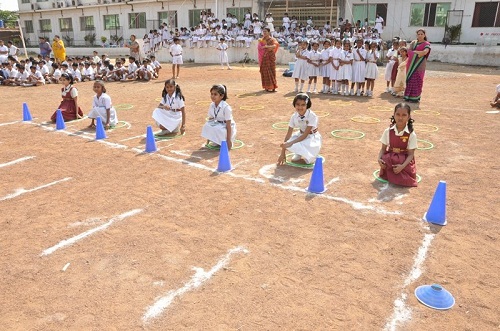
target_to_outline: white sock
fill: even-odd
[[[316,90],[316,83],[314,83],[313,86],[313,90]]]
[[[301,83],[300,86],[299,92],[303,90],[304,83]]]

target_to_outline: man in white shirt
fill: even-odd
[[[18,55],[18,49],[17,47],[13,45],[12,41],[8,41],[7,44],[9,50],[8,55],[13,57],[14,59],[18,60],[17,53]]]
[[[9,48],[5,45],[3,40],[0,40],[0,63],[8,62],[7,61],[9,52]]]

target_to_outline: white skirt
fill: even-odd
[[[320,76],[320,67],[317,67],[312,64],[308,63],[307,64],[307,72],[309,77],[315,77]]]
[[[182,55],[177,55],[172,57],[172,64],[183,64],[183,60]]]
[[[329,64],[325,64],[320,67],[320,76],[325,77],[329,79],[330,79],[331,75],[332,75],[333,67],[331,63],[327,63]]]
[[[385,80],[387,81],[391,81],[392,71],[395,63],[396,62],[392,60],[387,63],[385,71]]]
[[[308,70],[307,71],[308,64],[305,60],[301,59],[297,59],[292,76],[292,78],[297,78],[303,80],[307,80],[309,79]]]
[[[201,136],[219,145],[223,142],[227,140],[227,134],[226,123],[221,123],[211,120],[206,122],[202,129]],[[234,144],[237,130],[236,129],[236,125],[234,121],[231,121],[231,125],[232,131],[231,140]]]
[[[94,119],[98,117],[100,117],[104,125],[107,119],[107,113],[105,108],[103,107],[98,107],[90,110],[88,117]],[[110,123],[109,121],[110,126],[115,126],[118,122],[116,111],[114,107],[111,107],[110,110]]]
[[[378,75],[378,69],[376,63],[370,62],[366,64],[366,69],[365,78],[370,79],[376,79]]]
[[[182,112],[178,111],[174,112],[174,111],[157,108],[153,111],[152,117],[157,123],[157,124],[162,126],[171,132],[177,132],[182,121]]]
[[[346,80],[350,81],[352,78],[352,66],[349,64],[343,64],[339,69],[337,80]]]
[[[366,63],[363,61],[354,61],[352,67],[352,82],[360,83],[364,83],[365,82],[366,70]]]
[[[330,80],[335,81],[340,80],[339,76],[340,68],[337,70],[334,68],[332,63],[330,63],[329,66],[331,67]],[[339,65],[339,61],[338,60],[334,60],[333,63],[337,66]]]
[[[316,159],[319,154],[322,144],[322,138],[320,133],[317,132],[313,134],[309,134],[307,138],[303,140],[292,145],[292,146],[287,149],[295,154],[300,155],[308,163],[313,163]],[[302,133],[298,132],[293,135],[287,142],[294,140],[299,137]]]
[[[228,63],[228,55],[226,51],[220,51],[220,56],[219,56],[221,64],[222,63]]]

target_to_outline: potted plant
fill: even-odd
[[[104,47],[105,46],[107,39],[107,37],[103,36],[101,36],[101,40]]]
[[[119,37],[118,35],[112,35],[111,34],[110,39],[116,46],[119,46],[122,41],[123,41],[123,37]]]
[[[85,35],[84,39],[86,43],[90,44],[92,46],[94,45],[96,38],[96,34],[94,33],[86,35]]]
[[[460,38],[461,30],[461,24],[456,24],[458,25],[454,25],[450,26],[446,25],[446,31],[449,38],[452,43],[455,41],[458,42]]]

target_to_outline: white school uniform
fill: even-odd
[[[331,48],[327,49],[323,49],[321,53],[321,56],[322,64],[320,68],[320,76],[325,77],[326,76],[329,80],[332,73],[333,67],[331,63],[325,64],[329,60],[330,54],[330,50]]]
[[[312,77],[316,76],[316,77],[320,75],[320,66],[316,67],[314,64],[319,64],[320,64],[321,56],[321,52],[312,50],[308,52],[307,56],[310,61],[314,63],[307,63],[307,67],[308,77]]]
[[[338,79],[340,67],[337,71],[333,66],[334,65],[338,67],[339,65],[339,61],[343,52],[341,48],[333,47],[330,51],[329,56],[332,60],[331,64],[329,65],[333,68],[331,70],[330,80],[334,81],[339,80],[341,79]]]
[[[355,83],[364,83],[365,81],[366,68],[366,64],[365,60],[361,60],[361,59],[356,47],[353,51],[353,58],[354,60],[352,66],[352,82]],[[364,59],[366,59],[367,52],[364,48],[364,47],[359,48],[359,52]]]
[[[289,121],[289,127],[301,129],[300,131],[293,134],[288,141],[293,141],[303,133],[308,126],[312,126],[311,133],[305,139],[292,145],[288,150],[300,156],[308,163],[313,163],[318,155],[322,145],[322,135],[317,131],[318,123],[318,117],[312,110],[308,109],[302,118],[298,112],[294,112]]]
[[[394,58],[393,60],[393,57],[397,57],[398,51],[391,48],[391,49],[387,51],[387,57],[389,60],[386,66],[385,71],[384,77],[386,81],[391,81],[392,72],[395,62],[396,62]]]
[[[213,119],[207,121],[203,127],[201,135],[205,138],[219,145],[223,142],[227,140],[227,136],[226,121],[230,120],[232,129],[231,140],[233,142],[235,141],[236,133],[236,124],[232,116],[232,110],[229,104],[222,100],[216,108],[215,103],[211,103],[208,113],[208,117]]]
[[[170,47],[169,51],[172,55],[172,64],[183,64],[182,51],[182,46],[177,44],[172,44]]]
[[[137,69],[138,68],[136,63],[134,62],[130,63],[129,63],[128,67],[128,71],[129,75],[135,73]]]
[[[91,79],[89,80],[94,80],[94,74],[95,76],[94,69],[90,66],[83,68],[83,75],[86,76],[87,76]]]
[[[158,126],[162,126],[172,133],[173,132],[177,132],[182,122],[182,113],[180,110],[185,106],[185,102],[181,98],[177,97],[176,92],[174,92],[171,98],[167,93],[159,103],[163,106],[167,105],[171,108],[169,110],[157,108],[153,111],[152,117],[156,122]]]
[[[221,64],[228,63],[228,55],[227,53],[228,45],[224,43],[219,43],[217,47],[218,48],[220,52],[219,56],[220,62]]]
[[[373,51],[370,50],[367,54],[366,59],[367,60],[365,78],[370,79],[376,79],[378,75],[378,70],[375,58],[376,56],[378,59],[379,53],[377,50]]]
[[[299,58],[297,58],[292,76],[292,78],[297,78],[301,80],[307,80],[309,77],[307,67],[308,69],[308,65],[307,60]],[[307,56],[308,52],[307,49],[304,50],[301,49],[297,50],[297,55],[306,56]]]
[[[339,68],[338,79],[336,80],[346,80],[351,81],[352,77],[352,65],[350,64],[344,64]],[[353,59],[353,55],[350,51],[342,50],[341,57],[341,61],[349,61]]]
[[[94,96],[93,101],[92,108],[89,113],[88,117],[94,119],[100,117],[104,125],[107,119],[107,109],[110,109],[110,117],[109,126],[115,126],[118,122],[116,111],[114,107],[112,106],[112,102],[110,96],[103,92],[99,98],[97,95]]]

